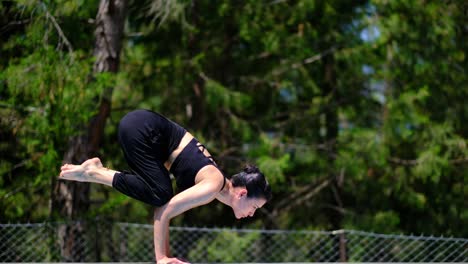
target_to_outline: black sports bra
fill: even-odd
[[[184,190],[195,185],[195,177],[199,170],[208,165],[213,165],[219,169],[216,163],[211,156],[205,156],[204,152],[206,148],[203,144],[199,143],[194,137],[192,139],[182,151],[181,151],[172,164],[170,171],[175,177],[177,186],[180,192]],[[224,188],[226,182],[226,178],[220,170],[224,177],[224,181],[221,190]]]

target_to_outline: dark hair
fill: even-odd
[[[267,180],[261,171],[254,165],[249,164],[244,167],[243,171],[239,173],[232,176],[231,180],[233,187],[245,187],[247,190],[247,198],[265,198],[268,202],[272,197],[271,188]]]

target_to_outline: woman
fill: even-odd
[[[227,179],[220,170],[204,146],[182,127],[159,114],[148,110],[136,110],[125,115],[119,124],[118,137],[126,159],[132,172],[122,172],[109,169],[104,167],[98,158],[92,158],[79,165],[64,164],[61,168],[60,179],[87,182],[93,182],[108,185],[127,195],[156,207],[154,214],[154,244],[157,263],[187,263],[175,258],[170,257],[169,246],[169,223],[170,219],[192,208],[217,200],[231,207],[236,218],[241,218],[251,216],[271,198],[271,188],[263,175],[255,166],[248,166],[241,172]],[[177,186],[180,192],[174,197],[169,172],[175,175]]]

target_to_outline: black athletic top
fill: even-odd
[[[162,206],[172,198],[174,193],[169,171],[164,166],[170,155],[179,145],[186,132],[184,128],[158,113],[146,110],[135,110],[125,115],[119,123],[118,136],[125,158],[132,172],[124,171],[115,173],[112,184],[115,189],[133,198],[155,206]],[[193,139],[181,152],[172,164],[171,171],[176,178],[177,186],[181,191],[194,185],[196,175],[200,169],[207,165],[217,165],[211,157],[206,157],[203,153],[205,147]]]
[[[217,165],[211,156],[205,156],[203,152],[206,148],[203,144],[199,143],[194,137],[178,155],[172,164],[170,171],[176,178],[177,188],[182,191],[194,185],[195,185],[195,177],[199,170],[208,165],[213,165],[217,168]],[[224,188],[226,180],[224,176],[224,181],[221,190]]]

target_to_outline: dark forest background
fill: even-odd
[[[255,163],[263,170],[273,187],[274,199],[252,219],[237,221],[229,207],[216,203],[195,209],[173,220],[171,225],[328,230],[335,229],[355,229],[387,233],[418,233],[468,237],[468,148],[467,30],[467,5],[464,1],[388,0],[355,1],[283,0],[206,1],[122,0],[18,0],[0,2],[0,222],[29,222],[102,218],[117,221],[151,223],[152,208],[104,186],[56,181],[62,163],[78,163],[97,155],[107,167],[124,170],[126,166],[116,138],[116,130],[120,118],[129,111],[140,107],[157,111],[184,126],[206,145],[226,174],[231,175],[239,171],[245,163]]]

